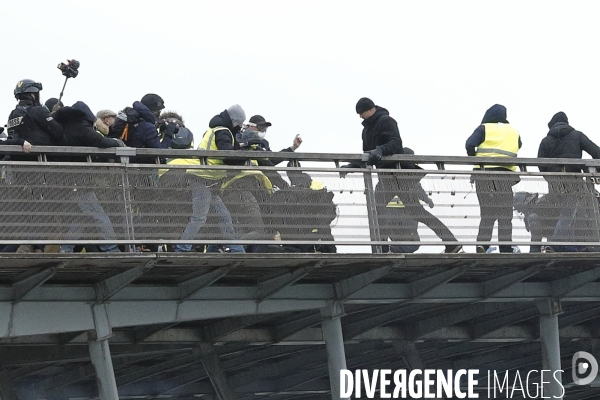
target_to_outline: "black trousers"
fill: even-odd
[[[498,237],[499,241],[512,242],[512,236],[513,198],[512,186],[515,182],[508,179],[503,179],[491,176],[478,176],[475,181],[476,191],[480,207],[480,218],[479,231],[477,237],[477,241],[491,241],[494,224],[498,220]],[[500,252],[512,252],[512,246],[509,245],[499,246]]]

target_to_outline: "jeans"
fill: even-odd
[[[206,223],[209,211],[211,211],[218,217],[219,223],[219,227],[223,236],[228,239],[235,239],[235,232],[230,214],[227,208],[219,196],[210,192],[212,191],[203,183],[194,181],[192,189],[192,215],[186,228],[181,238],[182,241],[189,240],[194,240],[202,227]],[[178,244],[174,247],[176,252],[189,252],[192,248],[192,244]],[[231,252],[240,253],[245,253],[242,246],[229,245]]]
[[[230,253],[245,253],[244,247],[240,245],[214,245],[212,244],[207,246],[207,248],[206,252],[209,253],[214,253],[219,252],[220,249],[224,249],[228,248]]]
[[[109,217],[104,210],[93,190],[80,189],[74,194],[74,199],[82,213],[89,217],[92,217],[96,222],[99,228],[103,240],[116,240],[116,234]],[[85,228],[82,224],[71,224],[68,231],[67,236],[70,239],[76,239],[81,237]],[[116,244],[102,244],[98,246],[102,252],[121,252]],[[75,245],[61,245],[60,252],[73,252]]]

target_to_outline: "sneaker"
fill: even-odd
[[[544,253],[553,253],[555,252],[553,248],[550,246],[542,246],[541,248],[541,252]]]
[[[487,251],[485,247],[481,245],[477,245],[479,246],[476,246],[476,252],[480,254],[488,253],[487,252]]]
[[[462,251],[462,247],[461,245],[457,245],[453,246],[452,245],[448,245],[445,250],[444,253],[459,253]]]

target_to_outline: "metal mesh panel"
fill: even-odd
[[[597,197],[583,175],[540,175],[525,173],[518,179],[516,174],[486,173],[475,174],[438,171],[354,172],[341,179],[338,170],[306,170],[283,168],[278,171],[265,171],[276,188],[271,191],[263,179],[253,175],[245,176],[224,188],[222,184],[242,171],[228,171],[228,177],[220,181],[209,181],[175,168],[159,177],[159,166],[136,168],[124,164],[98,165],[86,163],[58,164],[54,165],[4,165],[0,191],[0,240],[43,241],[50,243],[67,243],[71,241],[96,241],[130,243],[199,243],[221,241],[228,243],[234,240],[284,242],[296,241],[312,248],[322,242],[369,245],[375,241],[412,245],[509,241],[523,244],[548,240],[567,243],[599,243]]]

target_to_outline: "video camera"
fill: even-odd
[[[78,74],[78,69],[80,65],[79,61],[72,59],[74,60],[68,60],[68,64],[61,63],[56,67],[61,71],[63,76],[67,78],[75,78]]]

